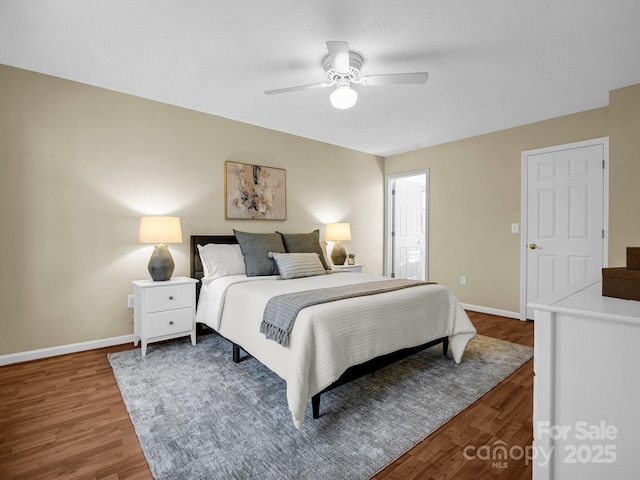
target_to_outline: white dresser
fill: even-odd
[[[132,282],[134,286],[134,345],[141,341],[141,354],[145,356],[148,343],[190,335],[192,344],[196,345],[195,310],[195,286],[197,280],[186,277],[177,277],[167,281],[140,280]]]
[[[570,291],[530,303],[535,312],[534,395],[534,441],[533,480],[572,480],[605,479],[613,480],[640,478],[640,302],[601,296],[601,279],[594,279],[575,287]]]

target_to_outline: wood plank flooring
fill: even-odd
[[[106,357],[106,353],[130,349],[133,345],[123,345],[0,367],[0,476],[3,480],[66,479],[150,479],[151,475]],[[463,451],[474,453],[473,449],[482,446],[492,447],[497,441],[505,442],[506,447],[530,445],[532,440],[532,360],[522,367],[490,392],[374,476],[376,480],[415,479],[424,480],[505,478],[512,479],[531,479],[531,466],[524,460],[507,459],[507,464],[494,465],[492,460],[466,459]],[[468,313],[480,334],[533,346],[533,324],[475,312]]]
[[[514,480],[532,478],[531,465],[523,458],[518,460],[510,458],[501,462],[486,458],[487,449],[490,454],[494,445],[503,445],[510,451],[513,447],[514,457],[518,457],[519,451],[532,443],[533,389],[533,360],[530,360],[500,384],[374,476],[375,480],[394,480],[399,479],[414,480],[477,479],[500,478]],[[533,323],[474,312],[467,312],[480,334],[533,347]]]

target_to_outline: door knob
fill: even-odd
[[[537,249],[538,248],[536,244],[535,243],[531,243],[530,245],[529,243],[529,248],[533,250],[533,249]]]

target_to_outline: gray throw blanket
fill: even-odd
[[[267,338],[275,341],[284,346],[288,344],[288,336],[300,311],[309,306],[355,297],[378,294],[415,286],[435,283],[401,279],[385,280],[296,292],[273,297],[266,304],[260,329],[261,333],[265,334]]]

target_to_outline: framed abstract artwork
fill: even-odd
[[[225,161],[225,219],[282,220],[286,220],[286,170],[278,168]]]

